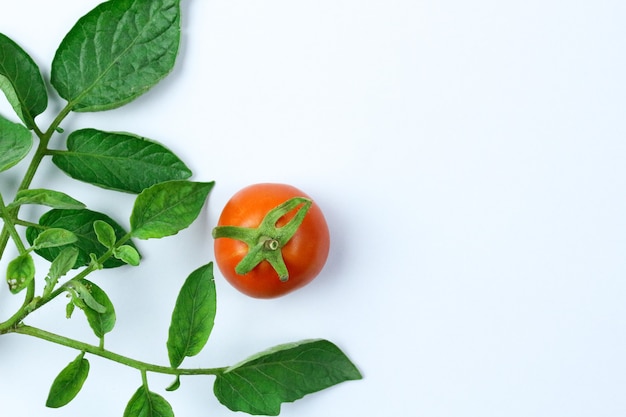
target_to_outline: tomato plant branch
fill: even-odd
[[[175,368],[153,364],[141,361],[104,349],[100,347],[63,336],[34,327],[26,325],[20,325],[11,330],[11,332],[35,337],[40,339],[88,353],[140,370],[142,373],[149,372],[172,375],[219,375],[225,371],[228,367],[206,368]]]
[[[66,35],[56,51],[47,84],[36,63],[17,43],[0,33],[0,48],[3,52],[0,77],[8,81],[1,88],[23,123],[15,123],[0,117],[2,136],[0,163],[2,172],[30,156],[11,203],[0,196],[0,261],[10,240],[20,254],[8,264],[6,279],[11,294],[24,296],[20,307],[0,325],[0,334],[21,334],[79,351],[79,356],[64,368],[53,382],[46,405],[54,408],[68,404],[81,388],[90,368],[84,354],[90,354],[140,371],[143,385],[131,399],[124,415],[174,415],[167,401],[149,390],[147,372],[177,376],[169,391],[177,389],[182,375],[215,375],[214,391],[219,401],[230,409],[258,415],[277,415],[281,404],[344,381],[362,378],[359,372],[338,348],[326,340],[310,340],[275,346],[231,367],[179,369],[185,358],[199,354],[212,332],[216,311],[216,293],[212,261],[192,272],[186,279],[175,303],[166,346],[170,365],[163,366],[138,360],[106,349],[103,341],[116,323],[115,307],[106,293],[86,276],[105,267],[140,264],[141,256],[130,239],[161,239],[185,229],[198,217],[214,182],[187,181],[193,173],[177,156],[158,143],[136,135],[83,129],[72,132],[66,139],[67,149],[88,146],[85,153],[49,149],[51,138],[64,131],[60,126],[70,113],[112,110],[137,98],[172,71],[180,42],[180,0],[109,0],[87,13]],[[247,243],[250,253],[235,270],[244,274],[266,259],[284,282],[290,278],[282,251],[298,230],[313,202],[298,196],[270,210],[259,228],[215,228],[214,237],[236,237]],[[131,212],[129,233],[106,214],[88,210],[84,204],[57,190],[30,188],[44,158],[51,156],[51,162],[71,177],[104,188],[138,194]],[[65,312],[69,318],[76,307],[82,309],[99,343],[88,343],[25,324],[29,316],[62,294],[70,296]],[[57,98],[67,101],[44,130],[33,121],[49,106],[48,86],[56,90]],[[18,218],[23,203],[52,207],[37,220]],[[48,273],[38,278],[33,254],[50,262]],[[246,390],[252,379],[258,389]],[[146,22],[138,32],[136,22]],[[290,283],[298,283],[295,272]]]
[[[28,287],[25,300],[21,308],[12,316],[4,322],[0,324],[0,334],[7,333],[10,329],[18,327],[23,320],[30,314],[54,299],[61,294],[72,289],[73,283],[77,282],[85,278],[90,274],[95,271],[112,256],[116,248],[122,245],[130,239],[131,235],[127,234],[116,243],[115,247],[110,249],[94,262],[90,264],[76,275],[54,290],[45,291],[41,297],[34,297],[34,279]]]
[[[48,152],[48,145],[52,136],[58,129],[62,122],[72,110],[74,103],[68,103],[59,113],[52,122],[45,133],[33,122],[33,130],[39,142],[36,152],[34,154],[19,186],[17,192],[28,189],[44,157]],[[0,259],[2,259],[10,235],[13,239],[13,234],[7,223],[7,219],[16,217],[19,210],[19,206],[6,211],[2,216],[6,221],[0,233]]]

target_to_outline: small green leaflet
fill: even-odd
[[[171,392],[175,391],[179,388],[180,388],[181,383],[180,380],[180,375],[177,375],[175,379],[169,386],[165,388],[167,390],[165,391]]]
[[[30,253],[24,253],[11,261],[8,266],[6,279],[11,293],[15,294],[21,291],[28,286],[29,283],[33,280],[35,273],[35,267],[34,262]]]
[[[45,279],[46,283],[44,290],[44,296],[50,294],[56,285],[59,279],[70,271],[75,264],[78,256],[78,249],[72,247],[68,247],[62,249],[58,255],[51,263],[48,275]]]
[[[176,155],[159,143],[127,133],[106,132],[94,129],[81,129],[70,134],[67,141],[68,151],[56,151],[52,159],[53,163],[72,178],[105,188],[126,192],[137,193],[157,183],[164,181],[186,179],[192,175],[191,171]]]
[[[43,231],[34,239],[33,246],[34,249],[40,249],[56,247],[67,245],[76,242],[78,239],[76,235],[70,231],[64,229],[58,228],[50,228]]]
[[[51,83],[61,97],[67,100],[75,111],[98,111],[116,108],[128,103],[154,86],[172,70],[177,56],[180,38],[180,0],[111,0],[101,4],[80,19],[62,41],[52,62]]]
[[[308,394],[316,392],[345,381],[362,379],[359,371],[339,348],[329,341],[319,339],[277,346],[253,356],[239,364],[231,367],[217,377],[214,384],[214,393],[220,402],[233,411],[241,411],[255,415],[279,415],[281,403],[294,401]]]
[[[149,391],[147,387],[141,386],[135,393],[130,400],[125,409],[123,417],[174,417],[173,411],[169,403],[161,396],[155,393]]]
[[[77,283],[73,283],[70,288],[75,292],[79,299],[75,300],[75,304],[84,311],[90,326],[96,336],[102,339],[106,333],[110,332],[114,327],[116,320],[116,316],[114,307],[111,301],[105,292],[93,282],[83,279]]]
[[[104,221],[100,220],[96,220],[93,224],[94,228],[94,231],[99,242],[108,249],[114,248],[117,238],[114,228]]]
[[[31,57],[19,46],[5,35],[0,34],[0,88],[4,93],[16,113],[28,128],[34,128],[34,118],[46,109],[48,99],[47,90],[40,71],[38,67]],[[4,131],[4,127],[0,126],[0,132]]]
[[[72,317],[73,312],[75,309],[75,305],[73,301],[71,301],[67,303],[66,308],[66,318],[69,319]]]
[[[176,234],[181,230],[187,228],[198,216],[214,183],[196,182],[182,180],[180,181],[171,181],[157,184],[145,190],[137,196],[130,219],[131,231],[132,236],[141,239],[160,238]]]
[[[81,202],[64,193],[58,191],[43,189],[27,189],[18,192],[14,200],[8,207],[15,207],[26,204],[34,204],[46,206],[53,208],[64,209],[82,209],[86,206]]]
[[[90,367],[88,360],[84,358],[84,354],[82,352],[76,359],[68,364],[58,375],[53,382],[46,402],[46,406],[52,408],[58,408],[67,404],[76,397],[83,385],[88,375]]]
[[[129,265],[134,266],[138,266],[140,263],[140,256],[136,249],[129,245],[122,245],[115,249],[113,255],[118,259]]]
[[[216,311],[216,293],[213,274],[213,264],[209,263],[191,273],[183,285],[179,293],[172,316],[167,343],[167,348],[171,366],[175,368],[179,367],[185,357],[193,356],[199,353],[205,345],[213,328]]]
[[[12,167],[22,160],[29,152],[32,146],[32,136],[30,131],[22,125],[14,123],[0,117],[0,171],[4,171]]]
[[[96,300],[92,293],[92,283],[73,280],[69,282],[66,287],[74,297],[74,303],[81,308],[87,308],[87,307],[97,313],[105,313],[108,309]]]
[[[38,223],[46,228],[59,228],[69,230],[77,236],[78,240],[69,246],[77,248],[79,252],[76,263],[75,268],[89,264],[91,260],[90,254],[94,254],[98,257],[104,254],[108,250],[98,240],[96,233],[93,226],[94,222],[100,220],[112,226],[118,240],[125,236],[127,232],[112,219],[108,216],[104,214],[86,209],[76,210],[52,209],[42,215]],[[52,261],[57,257],[63,247],[56,248],[47,248],[34,250],[35,252],[47,260]],[[26,230],[26,238],[31,245],[42,232],[41,229],[34,227],[28,227]],[[102,265],[106,268],[112,268],[125,265],[124,261],[114,258],[110,258]],[[134,246],[130,241],[129,246]]]
[[[50,279],[57,280],[61,277],[68,273],[73,267],[76,262],[76,259],[78,255],[78,249],[71,247],[67,248],[64,248],[55,259],[51,262],[50,270],[48,276]]]

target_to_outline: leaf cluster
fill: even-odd
[[[22,307],[10,318],[0,324],[0,335],[13,332],[33,336],[79,350],[79,355],[62,370],[52,384],[46,405],[55,408],[65,406],[79,393],[90,372],[88,355],[97,355],[137,369],[141,375],[141,384],[128,403],[123,416],[174,416],[167,400],[149,389],[147,372],[170,374],[175,378],[168,390],[179,389],[182,375],[215,375],[214,394],[227,408],[252,414],[278,415],[282,404],[345,381],[362,378],[359,371],[339,348],[329,341],[316,339],[277,346],[229,367],[201,369],[180,368],[186,358],[199,354],[209,340],[215,321],[217,302],[212,263],[207,263],[189,274],[180,291],[173,309],[166,346],[170,366],[149,364],[105,350],[105,336],[114,329],[116,322],[114,303],[89,275],[101,269],[140,265],[142,257],[134,241],[169,237],[190,226],[200,214],[214,182],[191,181],[192,172],[178,156],[157,141],[133,133],[104,131],[89,127],[64,134],[60,125],[69,114],[110,110],[124,105],[152,88],[172,70],[176,60],[181,34],[180,0],[112,0],[102,3],[77,21],[61,42],[52,61],[49,84],[65,104],[47,129],[41,129],[36,118],[47,109],[49,101],[47,83],[37,65],[24,49],[6,35],[0,33],[0,88],[17,116],[17,123],[0,115],[0,172],[8,170],[32,154],[24,179],[8,204],[0,194],[0,216],[3,226],[0,236],[0,259],[10,241],[17,247],[18,255],[9,262],[6,273],[7,286],[12,294],[23,294]],[[46,158],[69,177],[105,189],[134,194],[135,200],[128,219],[129,230],[125,230],[112,216],[89,209],[81,202],[61,191],[29,187],[35,173]],[[62,294],[69,296],[65,316],[72,317],[76,306],[82,311],[98,342],[97,346],[25,325],[26,317]],[[36,272],[34,254],[50,262],[40,294],[36,294]],[[48,210],[36,220],[20,218],[20,208],[25,205],[45,206]],[[65,149],[49,149],[48,144],[54,134],[65,135]]]

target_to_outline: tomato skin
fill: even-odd
[[[294,236],[282,248],[282,255],[289,274],[289,279],[284,282],[280,280],[276,271],[267,261],[263,261],[249,272],[243,275],[236,273],[235,268],[248,252],[248,244],[235,239],[222,237],[215,240],[214,249],[216,263],[225,279],[242,293],[255,298],[275,298],[291,292],[311,282],[321,271],[327,259],[330,246],[330,237],[327,223],[322,212],[314,201]],[[266,214],[280,204],[294,197],[311,197],[291,185],[271,183],[262,183],[249,186],[236,193],[226,204],[218,220],[218,226],[234,226],[255,228],[259,226]],[[282,226],[294,216],[295,211],[287,214],[278,221],[277,225]]]

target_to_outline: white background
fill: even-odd
[[[131,132],[161,141],[185,160],[198,181],[217,181],[199,221],[172,239],[138,242],[145,257],[142,267],[103,272],[92,277],[115,301],[118,326],[107,338],[108,349],[143,360],[167,364],[165,344],[171,311],[179,287],[191,271],[213,259],[210,232],[226,199],[244,185],[267,181],[293,183],[314,197],[327,215],[333,239],[329,262],[320,277],[306,288],[278,300],[254,300],[237,293],[217,274],[218,314],[213,334],[203,353],[184,362],[186,366],[227,366],[275,344],[314,337],[331,339],[353,359],[365,377],[284,405],[282,416],[611,417],[626,415],[626,140],[626,55],[626,2],[619,0],[473,0],[315,0],[183,0],[183,42],[176,70],[158,87],[126,107],[104,113],[71,115],[63,125],[67,132],[82,126]],[[51,381],[77,352],[24,336],[10,335],[0,337],[0,414],[8,416],[121,416],[127,401],[141,383],[139,372],[89,355],[92,370],[81,394],[67,407],[54,411],[44,406]],[[55,48],[75,21],[99,2],[92,0],[24,0],[2,4],[0,29],[32,55],[47,76]],[[167,397],[178,417],[235,416],[213,398],[211,377],[184,378],[178,392],[164,393],[172,378],[149,374],[150,389]],[[126,225],[133,196],[104,191],[68,179],[45,162],[33,185],[63,190]],[[80,312],[64,321],[64,301],[56,300],[27,323],[96,343]],[[0,286],[0,318],[5,319],[22,299]],[[8,198],[24,164],[2,175],[1,190]],[[55,101],[38,121],[45,127],[62,103]],[[1,114],[14,118],[2,99]],[[59,135],[52,146],[63,146]],[[5,270],[10,251],[0,265]]]

